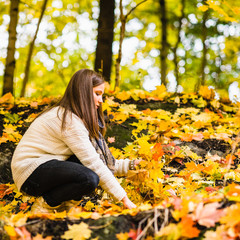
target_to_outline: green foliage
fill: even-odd
[[[239,81],[239,55],[240,49],[238,32],[239,24],[239,1],[206,1],[206,6],[196,0],[188,0],[182,1],[166,0],[167,18],[167,39],[169,47],[167,62],[167,72],[173,75],[175,68],[173,50],[177,42],[178,34],[179,19],[183,6],[184,14],[179,42],[177,50],[177,57],[179,72],[179,83],[183,88],[185,92],[193,92],[201,77],[202,51],[202,24],[204,12],[208,11],[206,44],[207,48],[206,83],[213,86],[221,91],[227,91],[229,85],[235,81]],[[80,68],[93,68],[95,56],[94,52],[97,38],[97,23],[99,3],[97,1],[87,0],[81,1],[49,0],[46,9],[35,44],[31,63],[30,76],[27,88],[27,96],[45,96],[62,94],[73,73]],[[120,87],[124,90],[135,88],[142,89],[145,78],[156,78],[152,72],[152,68],[158,68],[160,73],[161,25],[160,6],[159,1],[150,0],[140,5],[129,15],[126,25],[126,33],[123,46],[123,60],[121,64],[121,75]],[[29,45],[32,39],[44,0],[26,1],[20,3],[18,28],[15,77],[14,81],[15,95],[20,96]],[[6,33],[8,28],[8,21],[4,20],[9,13],[10,1],[0,1],[0,20],[1,32]],[[5,42],[0,48],[0,87],[2,87],[6,50],[7,45]],[[119,3],[116,1],[116,17],[114,33],[114,45],[118,47],[120,25],[119,14]],[[124,1],[124,13],[128,12],[142,1],[136,0]],[[118,51],[114,48],[111,80],[114,87],[115,71],[115,65]],[[135,44],[131,46],[134,50],[129,50],[133,39]],[[148,60],[147,64],[142,64],[143,60]]]

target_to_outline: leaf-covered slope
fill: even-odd
[[[240,220],[237,216],[240,209],[239,185],[240,179],[239,154],[239,129],[238,104],[216,100],[214,96],[214,92],[203,86],[198,95],[194,94],[170,94],[161,86],[151,93],[138,90],[110,93],[105,97],[104,108],[108,124],[108,130],[106,138],[113,154],[118,159],[123,158],[138,159],[142,160],[136,171],[130,171],[128,177],[119,179],[131,199],[139,208],[132,210],[127,210],[119,203],[114,202],[104,193],[83,199],[81,203],[64,212],[47,214],[33,213],[31,207],[35,199],[25,196],[18,192],[13,184],[1,185],[0,189],[1,219],[5,234],[20,239],[21,234],[27,234],[32,238],[39,236],[58,239],[69,238],[78,239],[74,234],[82,231],[81,239],[93,238],[106,239],[183,239],[199,238],[208,239],[235,239],[240,234],[239,229]],[[30,101],[14,99],[9,95],[0,100],[1,115],[0,120],[2,124],[0,146],[14,146],[35,116],[41,110],[47,105],[56,101],[55,99],[35,100]],[[129,225],[121,225],[120,221],[129,223]],[[82,221],[88,225],[81,224]]]

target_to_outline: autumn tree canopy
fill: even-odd
[[[116,63],[120,64],[119,87],[126,90],[133,88],[153,90],[156,85],[165,84],[170,91],[182,91],[189,92],[198,91],[201,85],[213,86],[221,97],[227,97],[229,86],[233,83],[237,85],[239,77],[239,1],[199,1],[181,0],[177,1],[165,0],[156,1],[152,0],[142,1],[133,0],[123,1],[109,1],[105,7],[106,1],[90,1],[39,0],[27,1],[0,1],[1,10],[0,21],[1,29],[0,54],[0,82],[3,94],[10,91],[17,96],[37,96],[58,95],[62,93],[71,76],[79,68],[89,68],[101,71],[114,88],[116,77]],[[124,23],[124,36],[121,30]],[[122,16],[127,16],[125,23]],[[122,59],[117,61],[120,53]]]

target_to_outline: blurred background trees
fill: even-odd
[[[157,85],[164,84],[169,91],[181,91],[190,92],[197,91],[201,85],[207,85],[213,87],[220,97],[227,98],[229,89],[238,90],[240,62],[240,27],[239,23],[240,9],[240,0],[149,0],[138,5],[142,0],[122,0],[122,11],[123,15],[129,14],[125,24],[124,38],[122,44],[119,77],[119,88],[124,90],[135,88],[153,90]],[[3,93],[11,92],[16,96],[45,96],[62,94],[73,73],[77,70],[83,68],[90,68],[101,72],[113,88],[115,86],[116,72],[115,65],[119,56],[121,20],[120,15],[120,0],[101,0],[97,1],[87,0],[20,0],[0,0],[0,85]]]

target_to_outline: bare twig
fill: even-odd
[[[168,223],[169,213],[169,209],[167,208],[165,208],[164,219],[163,223],[162,224],[160,230],[164,228]]]
[[[22,227],[34,224],[38,223],[42,221],[42,219],[38,219],[36,220],[30,221],[18,227]]]
[[[157,219],[158,218],[154,217],[155,221],[154,222],[154,228],[156,234],[158,231],[158,226]],[[158,215],[157,214],[157,208],[154,208],[154,216]]]
[[[141,228],[143,223],[150,217],[148,216],[146,217],[139,222],[137,232],[137,236],[140,235]]]
[[[103,225],[97,226],[89,226],[90,229],[101,229],[106,227],[112,224],[112,221],[110,221],[110,222]]]
[[[160,212],[157,212],[156,216],[154,213],[154,217],[149,221],[147,225],[143,230],[137,237],[136,240],[140,240],[143,236],[144,237],[147,232],[147,231],[157,219],[161,215]]]
[[[231,164],[233,156],[236,150],[236,148],[240,141],[240,133],[239,131],[232,145],[231,150],[230,156],[227,164],[227,171],[228,173],[231,167]],[[227,180],[225,177],[224,180],[223,186],[226,186],[226,182]]]
[[[128,12],[125,17],[127,20],[127,18],[138,6],[147,1],[148,0],[143,0],[143,1],[139,3]]]

